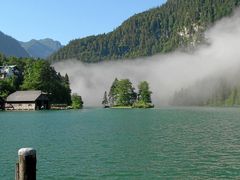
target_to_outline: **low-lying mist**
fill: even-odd
[[[55,69],[63,74],[67,73],[69,75],[72,91],[80,94],[83,98],[85,106],[100,106],[104,92],[104,91],[108,91],[113,81],[117,77],[118,79],[129,78],[136,88],[139,82],[145,80],[149,82],[151,90],[153,93],[152,98],[154,105],[168,105],[169,101],[172,97],[174,93],[182,88],[186,88],[203,79],[214,76],[227,76],[238,70],[237,68],[240,64],[240,10],[237,10],[232,17],[223,19],[206,32],[206,36],[209,44],[200,47],[192,53],[176,52],[165,55],[158,55],[151,57],[134,60],[122,60],[98,63],[99,64],[84,64],[76,60],[68,60],[54,64]],[[229,78],[233,81],[236,79]]]

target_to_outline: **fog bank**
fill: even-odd
[[[132,81],[136,88],[139,82],[145,80],[150,83],[150,87],[153,93],[152,97],[154,105],[167,105],[174,92],[192,85],[196,82],[211,76],[221,74],[226,76],[240,65],[240,10],[239,10],[230,18],[225,18],[218,22],[216,25],[206,32],[206,36],[210,44],[199,47],[195,52],[190,54],[181,52],[176,52],[165,55],[158,55],[151,57],[134,60],[122,60],[98,63],[96,64],[84,64],[76,60],[68,60],[54,64],[55,69],[63,74],[67,73],[69,75],[72,91],[80,94],[83,98],[85,106],[101,106],[101,103],[104,91],[108,91],[115,77],[119,79],[128,78]]]

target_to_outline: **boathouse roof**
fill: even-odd
[[[31,90],[27,91],[17,91],[13,93],[8,96],[6,101],[9,102],[33,102],[37,100],[42,94],[46,95],[46,93],[41,92],[43,91],[37,90]]]

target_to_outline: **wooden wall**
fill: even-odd
[[[6,103],[5,106],[5,110],[35,110],[35,104],[34,102],[32,103]]]

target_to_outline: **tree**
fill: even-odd
[[[69,79],[68,74],[65,74],[65,78],[64,76],[62,83],[63,81],[63,86],[66,88],[63,88],[65,92],[64,94],[65,94],[66,103],[69,105],[70,103],[71,105],[71,94],[70,83]],[[60,76],[61,78],[61,75]]]
[[[109,105],[107,96],[107,92],[105,90],[104,95],[102,103],[103,106],[106,107]]]
[[[149,90],[149,86],[148,82],[144,81],[142,82],[140,82],[138,86],[139,92],[138,90],[138,95],[137,100],[133,105],[134,108],[152,108],[155,106],[152,104],[151,97],[152,92]]]
[[[140,101],[144,103],[152,103],[151,98],[151,94],[153,93],[149,90],[149,86],[148,82],[144,81],[142,82],[140,82],[140,84],[138,86],[139,91],[138,96],[138,101]]]
[[[72,104],[72,108],[75,109],[80,109],[84,106],[83,105],[82,97],[75,93],[71,96]]]
[[[121,79],[123,80],[119,80],[116,87],[117,96],[116,103],[117,106],[130,106],[135,102],[136,98],[136,92],[135,94],[134,89],[132,85],[132,84],[129,79]]]
[[[0,66],[4,65],[4,64],[6,60],[6,58],[4,54],[0,53]]]
[[[59,72],[58,74],[55,70],[48,62],[41,60],[37,60],[28,62],[27,63],[24,69],[24,80],[22,86],[21,84],[21,89],[24,90],[40,90],[45,92],[49,94],[52,103],[58,103],[62,104],[64,103],[70,105],[71,103],[71,90],[70,88],[68,76],[62,77]]]
[[[108,95],[109,98],[109,102],[110,106],[114,106],[116,104],[117,94],[116,87],[117,89],[118,80],[116,77],[112,84]]]
[[[11,93],[13,93],[15,90],[11,82],[11,80],[7,79],[5,80],[0,80],[0,97],[4,99]]]

